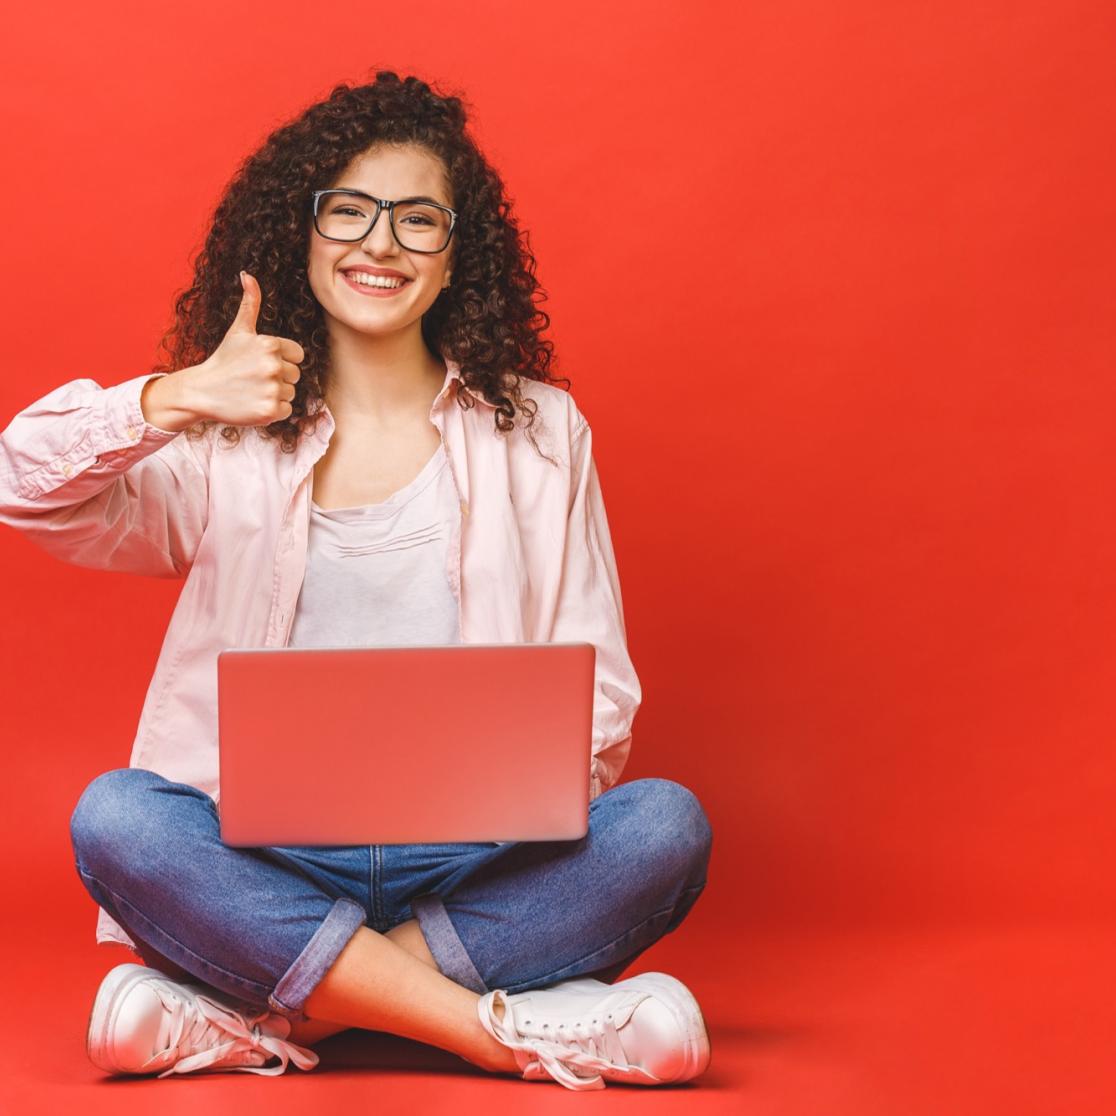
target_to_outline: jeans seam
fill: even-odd
[[[382,847],[378,845],[371,845],[371,901],[374,924],[378,932],[385,921],[383,889],[383,860]]]

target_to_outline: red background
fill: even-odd
[[[3,48],[4,355],[0,423],[56,385],[83,376],[108,386],[146,371],[225,181],[271,129],[343,81],[369,80],[377,67],[417,74],[473,102],[475,136],[504,177],[537,255],[562,372],[590,422],[622,580],[631,652],[645,691],[626,777],[665,776],[686,783],[704,802],[716,835],[708,889],[685,925],[635,966],[673,971],[699,994],[714,1034],[714,1064],[704,1084],[638,1103],[763,1111],[1044,1111],[1099,1097],[1102,997],[1091,994],[1114,911],[1113,623],[1116,617],[1112,287],[1116,19],[1106,3],[615,3],[326,6],[205,2],[178,9],[66,4],[20,9]],[[82,1053],[85,1018],[101,973],[130,954],[93,944],[96,908],[74,872],[66,822],[81,790],[101,770],[126,765],[138,714],[180,584],[70,568],[1,530],[4,922],[9,956],[24,955],[34,1021],[5,1019],[9,1082],[30,1112],[61,1083],[118,1109],[161,1081],[107,1089]],[[524,1085],[455,1076],[438,1079],[454,1109]],[[259,1079],[269,1102],[315,1103],[327,1082],[293,1072],[282,1083]],[[254,1087],[239,1075],[185,1088],[217,1090]],[[391,1095],[403,1102],[420,1083],[403,1074]],[[394,1046],[377,1081],[393,1081]]]

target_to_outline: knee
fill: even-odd
[[[129,824],[138,815],[137,800],[151,784],[162,778],[154,772],[140,768],[119,768],[104,772],[93,779],[82,792],[70,818],[70,834],[74,852],[79,864],[90,864],[95,855],[99,858],[112,850],[125,835],[131,833],[127,840],[134,841],[134,829]]]
[[[661,778],[645,778],[629,783],[637,798],[641,821],[639,827],[640,843],[657,864],[671,863],[677,872],[689,875],[703,883],[711,851],[712,831],[707,815],[695,794],[681,783]]]

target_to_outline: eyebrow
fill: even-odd
[[[425,195],[414,195],[398,199],[399,201],[410,202],[424,202],[442,206],[449,207],[447,203],[436,198]],[[335,188],[367,197],[372,197],[367,192],[354,188],[342,186]]]

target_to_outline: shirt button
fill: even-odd
[[[72,472],[72,466],[68,463],[66,463],[62,466],[62,470],[65,476],[70,476]]]
[[[126,433],[129,438],[135,437],[136,431],[135,426],[128,426]]]

